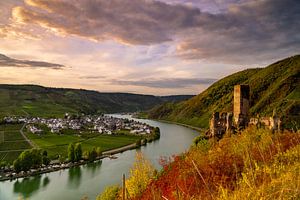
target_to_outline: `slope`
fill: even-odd
[[[300,77],[300,54],[277,62],[265,68],[249,69],[233,74],[222,79],[215,83],[202,93],[186,101],[178,103],[167,103],[157,106],[148,113],[150,118],[167,120],[191,125],[205,128],[208,127],[208,122],[211,115],[214,111],[232,111],[233,91],[234,84],[249,84],[251,89],[251,107],[250,112],[252,116],[258,115],[265,116],[272,115],[273,110],[275,109],[278,115],[282,117],[283,121],[286,126],[300,126]]]
[[[131,112],[149,109],[156,105],[169,101],[175,102],[180,100],[189,98],[193,96],[176,96],[160,97],[149,95],[144,95],[124,93],[101,93],[96,91],[92,91],[79,89],[73,89],[51,88],[33,85],[0,85],[0,117],[11,115],[24,115],[28,114],[34,116],[42,116],[46,117],[55,116],[63,116],[64,112],[75,113],[104,113]]]

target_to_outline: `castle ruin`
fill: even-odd
[[[281,121],[279,117],[277,117],[274,111],[272,117],[264,117],[250,118],[249,112],[250,106],[250,85],[234,85],[233,104],[233,112],[225,112],[221,113],[217,112],[213,113],[212,117],[210,120],[210,128],[207,134],[208,137],[216,137],[220,138],[226,133],[231,132],[242,129],[250,125],[253,125],[258,127],[263,126],[270,129],[275,131],[280,129]]]
[[[249,116],[250,98],[250,89],[249,85],[235,85],[234,88],[234,95],[233,110],[234,122],[237,127],[244,127],[248,125],[249,120]]]

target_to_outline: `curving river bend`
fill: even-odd
[[[160,169],[159,160],[162,156],[170,156],[181,153],[187,150],[191,144],[194,137],[200,134],[196,131],[182,126],[149,120],[135,119],[139,121],[144,122],[152,126],[160,128],[161,134],[160,139],[136,150],[130,150],[116,155],[119,159],[113,160],[106,158],[99,162],[81,166],[40,175],[38,176],[10,181],[0,182],[0,200],[16,200],[20,198],[34,200],[79,200],[84,197],[87,197],[91,200],[95,199],[98,194],[107,186],[121,183],[122,174],[125,173],[127,178],[130,169],[135,159],[136,151],[140,151],[153,163],[156,168]],[[112,115],[116,117],[130,118],[130,116]]]

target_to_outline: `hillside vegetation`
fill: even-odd
[[[157,106],[149,112],[149,118],[159,119],[177,122],[205,128],[208,127],[209,119],[214,111],[220,112],[224,111],[228,112],[233,110],[233,87],[237,84],[250,84],[251,106],[250,112],[252,116],[256,116],[258,114],[261,116],[271,116],[274,109],[283,120],[285,126],[289,127],[300,128],[300,55],[298,55],[277,62],[265,68],[249,69],[236,73],[222,79],[215,83],[202,93],[186,101],[175,103],[167,103]]]
[[[171,200],[180,199],[204,199],[225,200],[250,199],[254,200],[259,199],[300,199],[300,134],[291,132],[273,133],[268,130],[251,127],[238,134],[229,137],[225,137],[218,141],[213,139],[209,140],[204,139],[199,136],[195,141],[193,146],[185,154],[174,157],[172,163],[167,160],[162,160],[163,170],[157,173],[146,161],[141,161],[137,156],[137,161],[130,172],[130,176],[126,183],[135,180],[135,185],[127,184],[126,185],[130,199],[167,199]],[[122,199],[121,187],[115,186],[107,188],[96,200]],[[136,179],[137,175],[144,178]]]
[[[32,116],[50,117],[51,116],[62,116],[65,112],[74,113],[86,113],[90,114],[101,113],[132,112],[150,109],[154,106],[161,104],[167,101],[174,102],[187,99],[193,96],[187,95],[171,96],[161,97],[149,95],[144,95],[124,93],[102,93],[95,91],[76,89],[70,89],[50,88],[32,85],[0,85],[0,117],[11,115],[26,115],[27,113]]]

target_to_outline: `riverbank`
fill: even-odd
[[[170,124],[174,124],[182,126],[198,131],[202,132],[203,130],[204,132],[204,129],[190,125],[185,124],[172,121],[157,119],[145,118],[147,117],[143,118],[139,118],[137,115],[136,117],[137,119],[141,119],[150,120],[161,122]]]
[[[75,167],[54,172],[35,176],[29,178],[4,181],[0,182],[0,199],[7,199],[16,200],[20,198],[34,200],[47,200],[60,199],[69,200],[80,199],[87,196],[90,199],[95,199],[98,194],[104,191],[105,188],[110,185],[121,184],[122,175],[128,173],[132,167],[136,156],[136,150],[127,150],[122,153],[113,155],[119,157],[116,159],[111,159],[107,158],[100,161],[79,167]],[[149,143],[145,146],[138,148],[153,165],[159,171],[162,167],[160,161],[162,157],[172,157],[188,150],[193,141],[194,138],[199,135],[197,131],[184,127],[179,127],[175,125],[149,120],[138,120],[144,123],[146,123],[153,127],[159,127],[161,134],[161,138],[155,142]],[[123,116],[123,118],[129,118],[129,116]]]
[[[200,131],[200,132],[205,131],[203,128],[197,127],[190,125],[177,122],[165,120],[160,119],[156,119],[148,118],[147,115],[141,115],[135,114],[137,115],[132,115],[133,118],[141,119],[152,120],[160,122],[162,122],[170,124],[174,124],[182,126],[193,129],[193,130]]]
[[[71,168],[77,166],[85,165],[89,163],[94,162],[101,160],[105,158],[109,158],[112,154],[113,155],[124,152],[125,151],[135,149],[139,147],[134,143],[132,144],[128,145],[118,148],[106,151],[104,151],[102,156],[98,157],[93,161],[82,160],[78,162],[73,163],[69,162],[65,163],[61,163],[53,164],[35,169],[31,169],[30,171],[26,172],[15,173],[14,171],[10,171],[2,174],[4,176],[0,176],[0,181],[14,180],[15,179],[22,178],[39,175],[41,174],[48,173],[65,169]],[[113,157],[113,159],[117,158],[118,157]]]

